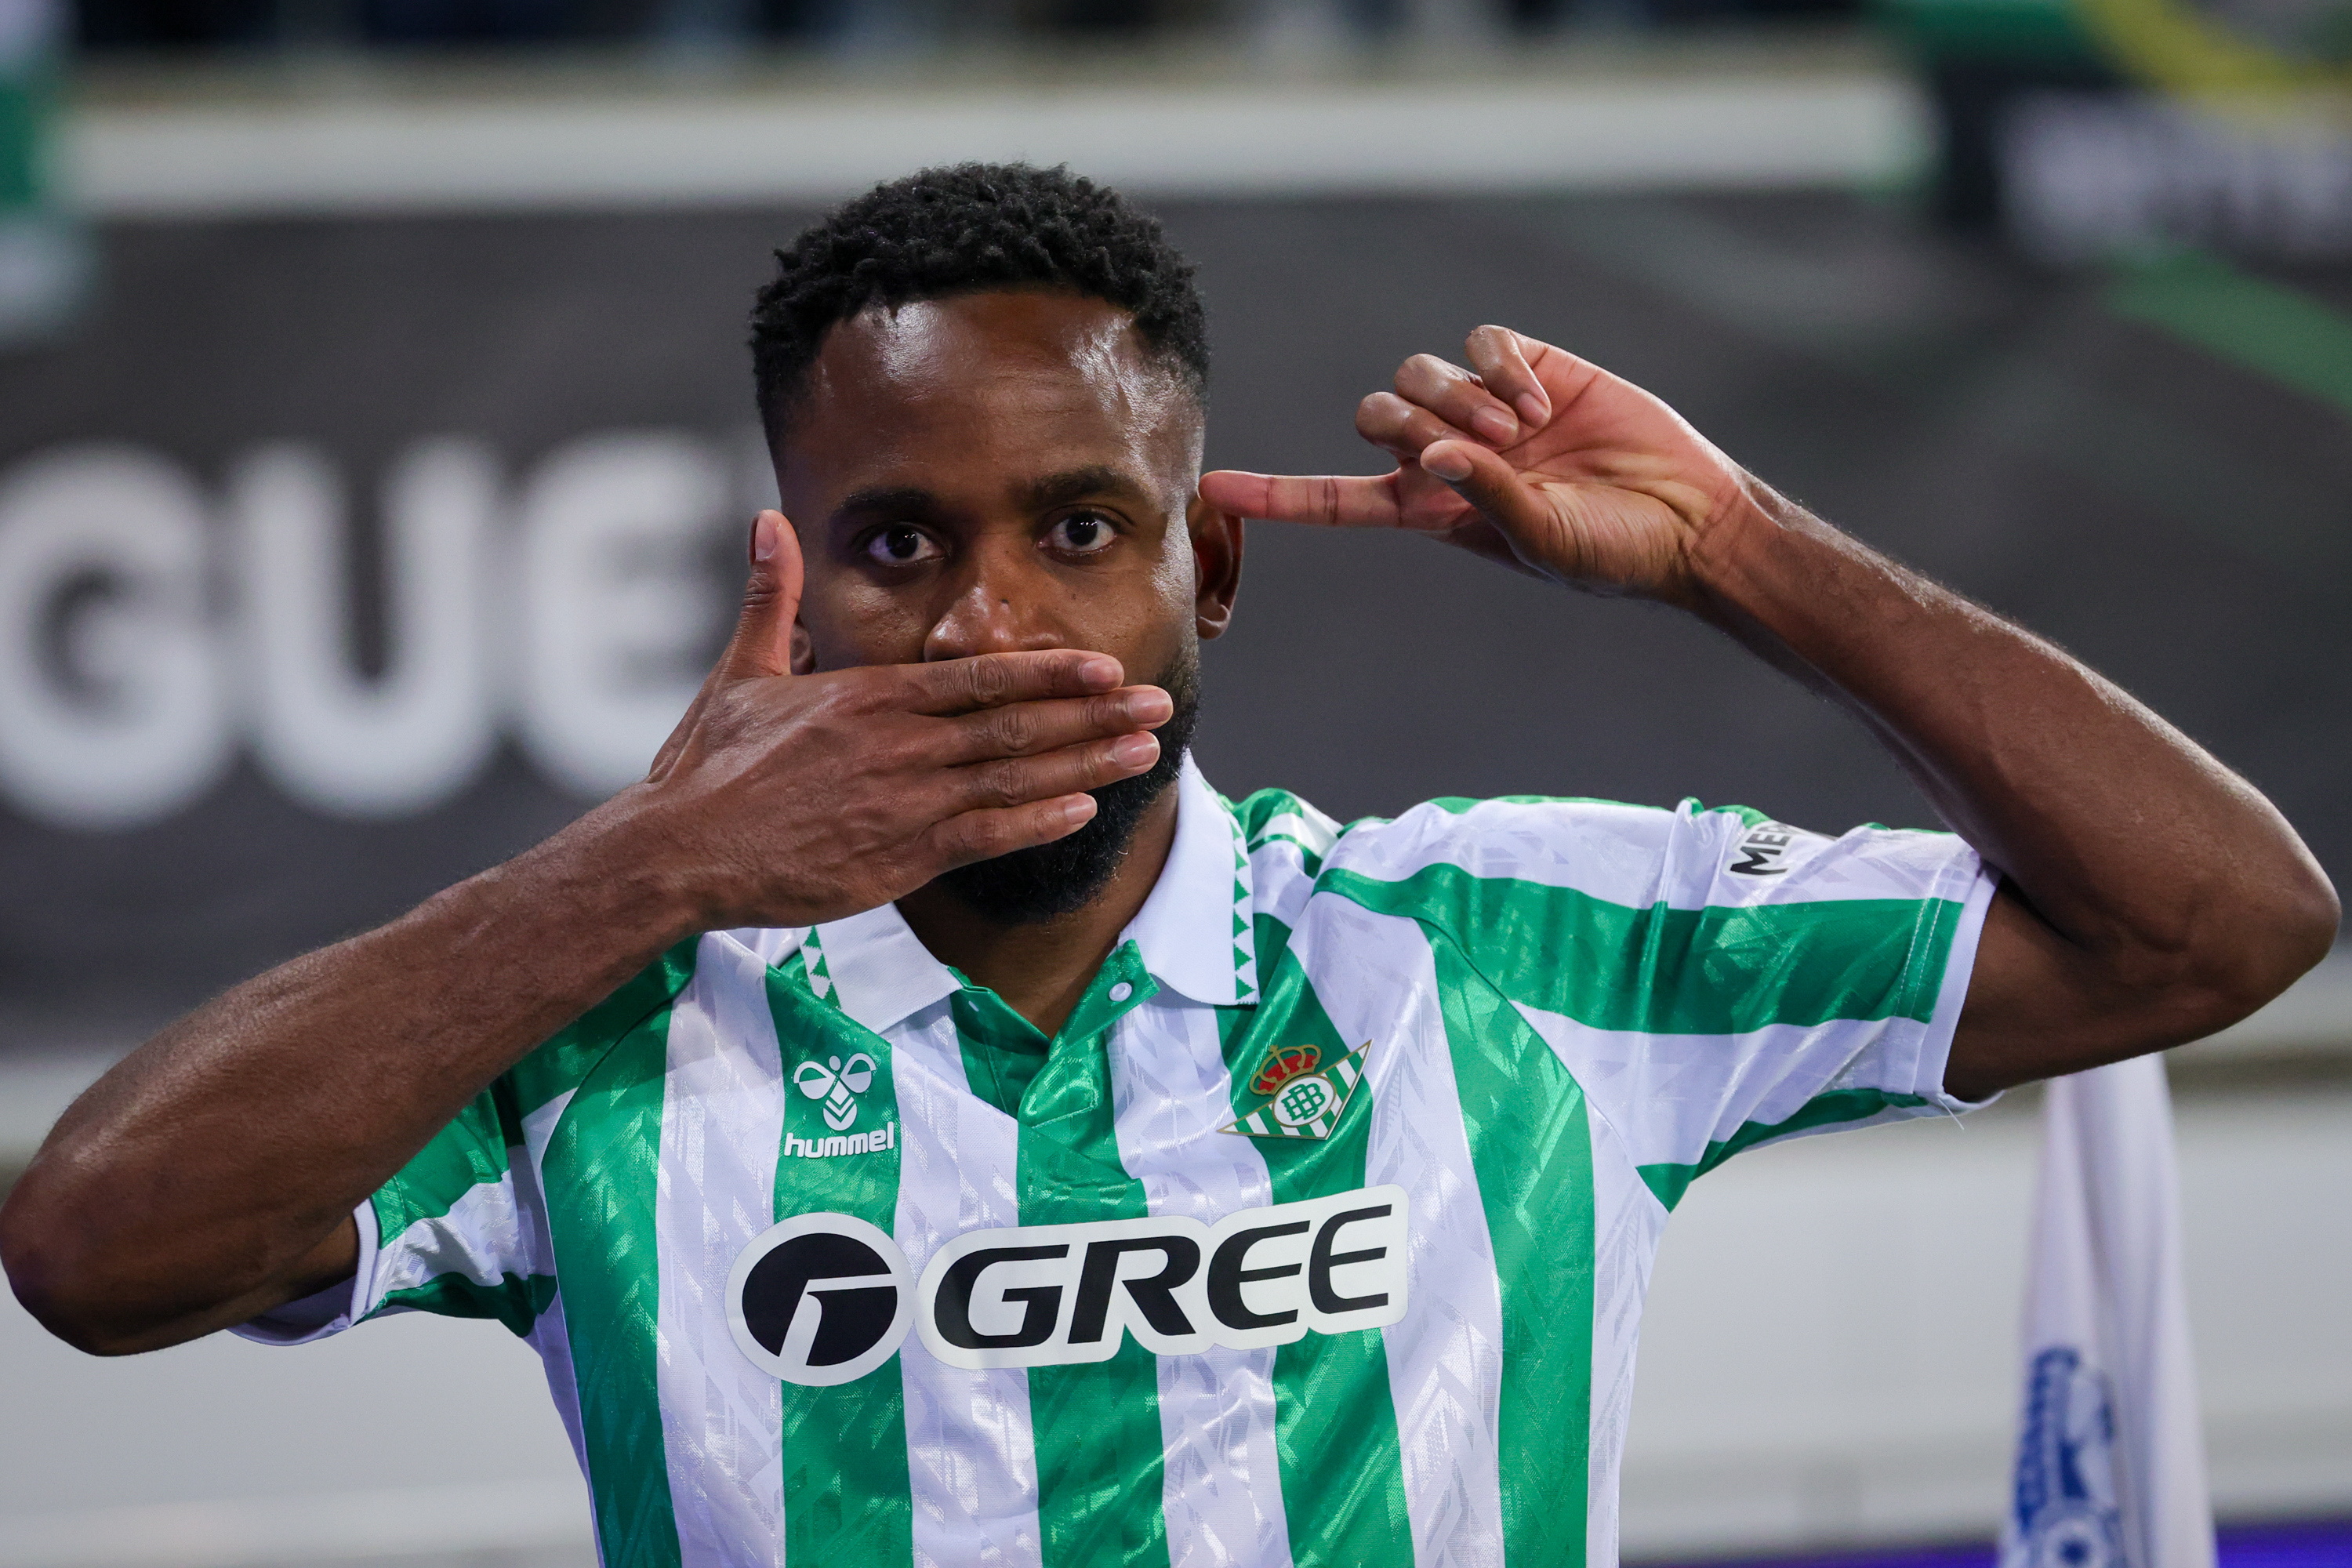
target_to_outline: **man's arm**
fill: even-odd
[[[268,972],[181,1020],[110,1071],[68,1110],[0,1210],[0,1256],[20,1300],[52,1331],[87,1351],[119,1354],[179,1342],[243,1321],[351,1276],[358,1245],[351,1213],[500,1072],[684,937],[703,930],[806,925],[878,907],[954,866],[1065,836],[1093,815],[1089,790],[1150,767],[1171,700],[1156,688],[1124,688],[1116,660],[1071,649],[793,677],[787,654],[802,583],[796,542],[782,516],[764,512],[755,526],[751,584],[735,638],[648,777],[521,857],[448,889],[393,923]]]
[[[1854,714],[1888,747],[1942,814],[2005,878],[1987,922],[1946,1075],[1948,1091],[1966,1099],[2183,1043],[2226,1026],[2268,1001],[2326,953],[2340,913],[2334,889],[2294,830],[2258,793],[2141,704],[2063,651],[1846,537],[1745,472],[1651,395],[1550,345],[1492,326],[1471,334],[1468,371],[1424,354],[1359,406],[1359,431],[1398,458],[1397,470],[1378,478],[1281,478],[1221,471],[1202,481],[1210,503],[1251,517],[1424,531],[1530,574],[1592,591],[1659,598],[1699,616]]]

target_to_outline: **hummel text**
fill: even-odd
[[[805,1139],[787,1133],[782,1149],[783,1157],[825,1158],[846,1154],[861,1154],[882,1152],[896,1147],[897,1122],[893,1121],[877,1130],[844,1135],[832,1135],[820,1139]]]

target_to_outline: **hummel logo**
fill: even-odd
[[[836,1132],[845,1131],[856,1123],[858,1109],[855,1097],[869,1088],[877,1067],[872,1058],[862,1051],[852,1055],[845,1065],[836,1055],[822,1065],[814,1061],[803,1062],[793,1073],[793,1083],[806,1098],[824,1101],[823,1112],[825,1124]]]

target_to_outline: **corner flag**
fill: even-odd
[[[2180,1258],[2178,1187],[2170,1103],[2162,1057],[2150,1055],[2049,1082],[2024,1319],[2024,1386],[2012,1489],[2002,1538],[2001,1568],[2214,1568],[2215,1552]]]

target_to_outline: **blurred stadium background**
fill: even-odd
[[[1219,355],[1209,456],[1220,466],[1366,468],[1349,414],[1400,358],[1496,319],[1566,344],[1661,392],[1731,452],[1846,527],[2060,639],[2145,697],[2265,788],[2352,885],[2352,7],[2321,0],[83,0],[0,3],[0,1182],[80,1086],[164,1018],[258,967],[371,922],[533,840],[641,768],[729,620],[743,521],[769,487],[751,423],[740,320],[769,251],[823,204],[921,163],[975,156],[1062,161],[1147,195],[1201,266]],[[1658,1267],[1626,1475],[1628,1555],[1649,1562],[1875,1550],[1917,1564],[1979,1562],[2002,1506],[2036,1097],[2027,1092],[1960,1126],[1923,1124],[1754,1153],[1693,1190]],[[1447,793],[1745,800],[1814,826],[1929,818],[1862,733],[1720,641],[1666,614],[1554,595],[1411,541],[1258,531],[1240,629],[1211,653],[1202,761],[1227,792],[1282,782],[1346,817]],[[311,1563],[576,1565],[591,1562],[582,1491],[530,1354],[491,1326],[405,1318],[296,1355],[218,1341],[120,1363],[83,1360],[0,1301],[0,1568],[247,1568]],[[2176,1057],[2192,1307],[2228,1563],[2352,1562],[2352,964],[2333,963],[2250,1024]]]

